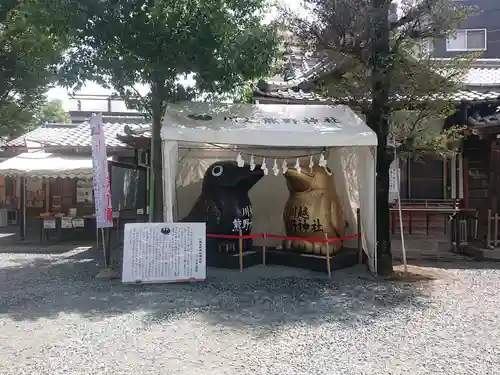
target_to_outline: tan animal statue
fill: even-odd
[[[332,172],[328,167],[324,168],[316,165],[312,169],[307,166],[301,166],[301,174],[293,166],[289,166],[288,170],[285,175],[290,196],[285,205],[283,218],[287,236],[303,237],[305,240],[283,240],[283,249],[306,253],[311,253],[319,255],[326,255],[326,248],[332,254],[339,250],[342,245],[341,241],[330,243],[313,242],[307,241],[307,238],[324,238],[325,232],[331,238],[339,238],[343,236],[345,231],[345,223],[342,206],[335,187],[333,176],[327,174]]]

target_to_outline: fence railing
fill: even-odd
[[[424,235],[428,236],[441,235],[445,235],[449,239],[451,247],[457,248],[469,245],[469,243],[477,240],[478,232],[478,212],[474,209],[466,209],[460,208],[460,200],[402,200],[401,212],[403,220],[403,227],[400,228],[399,210],[398,207],[390,207],[390,214],[391,230],[393,234],[400,233],[401,229],[404,234],[413,235]],[[500,215],[497,215],[497,232],[496,240],[500,246]],[[494,238],[494,231],[491,231],[492,235],[491,238]],[[489,221],[494,223],[494,217]]]
[[[448,200],[429,199],[427,200],[401,200],[402,229],[399,216],[399,208],[395,205],[390,208],[390,225],[392,234],[400,233],[402,230],[404,234],[432,235],[441,234],[446,236],[449,232],[449,226],[450,216],[460,210],[460,200],[456,200],[452,199]]]
[[[454,213],[450,217],[449,222],[451,243],[455,249],[466,246],[473,242],[477,241],[478,237],[478,227],[479,219],[478,221],[479,214],[477,210],[466,210],[462,209]]]
[[[495,213],[489,208],[487,215],[488,215],[487,220],[487,233],[486,246],[487,248],[498,247],[500,246],[500,213]]]
[[[450,207],[454,208],[457,203],[457,199],[401,199],[401,205],[404,207],[427,207],[431,208],[442,207]]]

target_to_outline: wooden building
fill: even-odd
[[[463,143],[462,152],[464,163],[464,189],[466,193],[464,197],[464,207],[478,210],[478,240],[487,247],[500,247],[499,224],[498,214],[500,214],[500,107],[500,100],[479,103],[474,106],[465,106],[459,114],[467,123],[467,136]]]
[[[65,160],[67,165],[63,173],[55,167],[53,173],[45,172],[41,174],[34,170],[31,178],[29,173],[18,174],[15,166],[2,175],[3,187],[0,191],[2,207],[10,212],[11,224],[16,223],[21,207],[21,189],[25,186],[26,221],[29,227],[34,227],[36,219],[41,213],[66,213],[71,209],[76,210],[79,215],[91,215],[94,211],[94,205],[91,178],[83,177],[71,172],[73,159],[77,158],[80,162],[84,159],[91,161],[91,136],[89,122],[76,124],[47,124],[8,142],[4,150],[14,157],[9,160],[11,166],[19,156],[41,152],[57,156],[59,163]],[[113,210],[127,211],[137,215],[147,215],[147,168],[137,165],[136,150],[118,139],[128,124],[127,122],[103,122],[109,163]],[[51,165],[45,165],[43,170],[50,171]],[[136,118],[131,122],[137,124]],[[49,157],[46,163],[50,163]],[[19,166],[19,170],[25,167]]]

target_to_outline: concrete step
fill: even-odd
[[[470,245],[463,249],[463,253],[474,258],[478,260],[491,261],[500,261],[500,248],[488,249],[477,246],[472,244],[468,244]]]
[[[457,258],[463,259],[467,259],[468,257],[456,254],[452,252],[452,246],[446,236],[442,234],[428,235],[411,234],[413,235],[405,235],[405,243],[406,257],[408,261],[415,260],[450,261],[449,262],[457,260]],[[391,246],[394,260],[399,261],[403,261],[402,243],[400,237],[397,235],[393,235],[391,239]]]

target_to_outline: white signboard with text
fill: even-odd
[[[398,160],[394,160],[391,164],[389,170],[389,192],[392,193],[396,193],[399,191],[400,177],[400,172]]]
[[[126,223],[124,231],[123,266],[122,277],[122,283],[167,283],[189,281],[202,281],[206,279],[206,223]]]
[[[391,164],[389,170],[389,202],[394,202],[398,200],[399,195],[400,177],[400,173],[399,164],[398,160],[394,160]]]
[[[102,114],[93,114],[90,122],[93,170],[93,184],[95,205],[95,209],[97,228],[106,228],[113,227],[113,222],[111,200],[110,180],[109,177],[107,155],[105,141],[104,129],[102,123]]]

